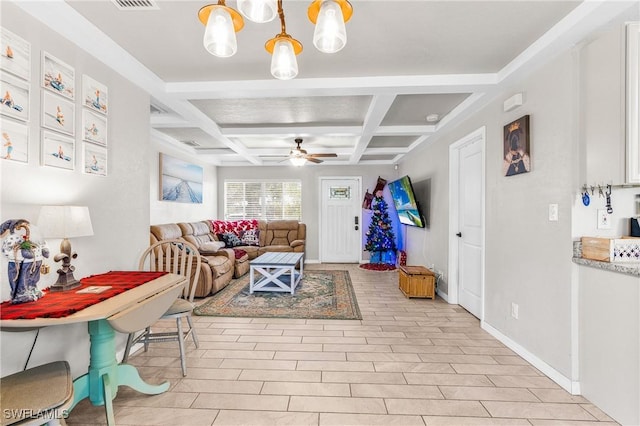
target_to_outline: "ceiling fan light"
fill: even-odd
[[[208,52],[215,56],[222,57],[229,57],[234,55],[237,50],[237,41],[235,32],[240,30],[243,25],[241,16],[234,10],[223,5],[209,5],[202,9],[199,14],[202,19],[208,13],[203,41],[203,45]]]
[[[273,49],[271,65],[271,74],[276,78],[282,80],[287,80],[295,78],[298,73],[298,67],[295,50],[292,41],[285,37],[278,37],[275,41]]]
[[[307,161],[306,158],[302,157],[291,157],[290,160],[293,165],[297,167],[303,166],[306,162]]]
[[[324,0],[321,5],[315,28],[313,39],[313,43],[318,50],[325,53],[335,53],[339,51],[346,45],[347,37],[345,25],[345,21],[341,7],[335,0]]]
[[[277,0],[238,0],[237,6],[239,11],[248,19],[257,23],[264,23],[273,20],[277,14]]]

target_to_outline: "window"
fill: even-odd
[[[301,220],[301,181],[247,181],[225,181],[224,192],[224,220],[251,219],[260,219],[267,220],[286,219]]]

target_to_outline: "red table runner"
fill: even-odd
[[[0,304],[0,320],[18,319],[51,318],[59,318],[67,316],[119,294],[167,274],[167,272],[123,271],[112,271],[107,273],[89,276],[80,280],[81,285],[72,290],[61,292],[54,292],[44,291],[45,295],[37,301],[18,304],[13,304],[9,301]],[[100,293],[77,293],[81,290],[90,286],[110,286],[112,287]]]

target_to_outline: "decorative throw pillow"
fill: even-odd
[[[225,243],[225,247],[230,248],[231,248],[242,245],[242,243],[239,238],[236,234],[230,232],[226,232],[226,233],[221,234],[221,238]]]
[[[241,231],[240,235],[240,239],[243,245],[250,246],[259,246],[259,229],[251,229],[249,230]]]
[[[210,242],[202,243],[199,248],[200,252],[216,252],[220,249],[225,247],[226,243],[223,241],[212,241]]]

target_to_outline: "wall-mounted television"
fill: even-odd
[[[400,222],[407,225],[423,228],[425,227],[425,221],[415,197],[412,185],[409,176],[405,176],[388,184]]]

